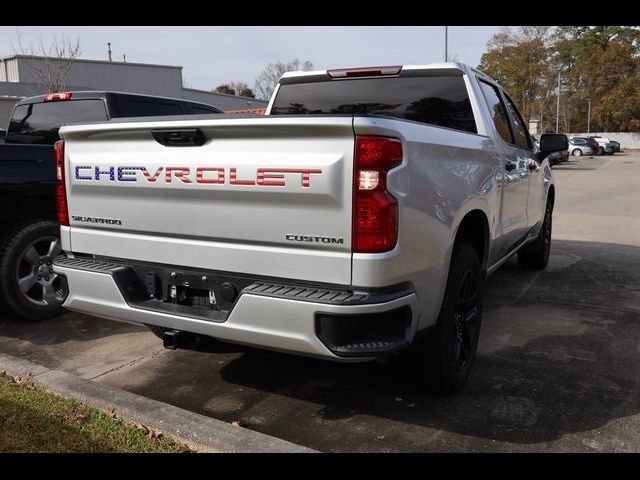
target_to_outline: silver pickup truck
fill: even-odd
[[[287,73],[282,77],[264,117],[207,116],[142,119],[63,127],[56,151],[58,166],[58,208],[62,219],[61,242],[65,254],[55,261],[55,274],[66,276],[70,292],[63,306],[70,310],[149,326],[172,349],[187,332],[222,340],[339,361],[366,361],[403,352],[412,360],[417,384],[440,394],[460,390],[470,374],[478,342],[484,278],[515,253],[524,268],[542,269],[548,263],[555,188],[546,156],[568,146],[564,135],[543,135],[538,150],[513,102],[496,83],[479,71],[458,63]]]

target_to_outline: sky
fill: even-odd
[[[122,61],[124,53],[128,62],[151,63],[183,66],[183,83],[188,87],[209,90],[222,83],[233,81],[245,81],[253,88],[255,78],[267,63],[295,59],[310,60],[316,69],[440,62],[444,60],[445,28],[436,26],[416,27],[350,27],[346,26],[334,27],[311,26],[307,27],[250,27],[232,26],[220,27],[140,26],[75,26],[71,27],[55,26],[2,26],[0,30],[0,56],[10,55],[17,52],[17,39],[21,38],[23,47],[37,43],[38,37],[42,37],[46,44],[56,36],[80,40],[81,58],[107,60],[107,42],[111,42],[113,60]],[[491,36],[501,29],[497,26],[449,26],[449,56],[456,60],[477,66]]]

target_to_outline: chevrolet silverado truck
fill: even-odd
[[[58,131],[62,124],[101,121],[116,118],[146,115],[151,116],[186,114],[221,113],[219,109],[209,105],[179,99],[105,91],[75,91],[41,95],[20,100],[13,109],[7,132],[0,141],[0,273],[0,309],[26,320],[42,320],[60,315],[66,292],[65,280],[53,273],[52,261],[60,252],[55,202],[56,174],[53,144],[59,140]]]
[[[172,349],[187,332],[226,341],[344,362],[365,361],[404,352],[412,361],[417,384],[439,393],[451,393],[463,387],[474,363],[481,321],[484,278],[515,253],[523,268],[542,269],[548,264],[555,189],[547,155],[567,147],[566,135],[544,135],[536,148],[517,109],[503,89],[483,73],[460,63],[286,73],[280,80],[264,117],[174,118],[131,120],[63,127],[56,151],[58,170],[58,206],[63,254],[54,261],[54,271],[68,280],[69,294],[63,306],[77,312],[149,326]]]

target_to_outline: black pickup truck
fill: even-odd
[[[12,113],[8,128],[0,143],[0,309],[28,320],[39,320],[53,317],[61,312],[61,304],[66,294],[64,280],[53,273],[52,262],[59,252],[59,228],[56,216],[56,176],[53,147],[58,138],[58,129],[65,124],[105,121],[112,118],[223,113],[220,109],[204,104],[177,99],[103,91],[84,91],[56,93],[24,99],[17,103]]]

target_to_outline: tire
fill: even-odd
[[[0,309],[31,321],[45,320],[59,315],[63,312],[62,304],[67,294],[67,285],[65,279],[53,273],[51,263],[60,252],[59,225],[53,221],[37,221],[14,228],[6,238],[0,250]]]
[[[609,151],[605,153],[607,153],[607,155],[614,155],[615,152],[613,151]]]
[[[601,156],[605,154],[605,151],[603,147],[599,147],[598,149],[598,153],[597,154]]]
[[[580,156],[582,155],[582,151],[581,150],[576,148],[576,149],[573,150],[572,153],[573,156]]]
[[[549,259],[551,242],[552,228],[552,219],[553,205],[548,199],[545,211],[545,215],[542,227],[536,240],[528,244],[517,253],[519,266],[525,269],[538,270],[543,270],[547,266]]]
[[[458,243],[454,247],[452,260],[443,301],[435,330],[412,346],[413,360],[418,364],[413,366],[417,369],[419,388],[438,395],[450,395],[462,389],[468,380],[475,360],[482,315],[482,301],[484,277],[478,257],[473,248],[466,244]]]

